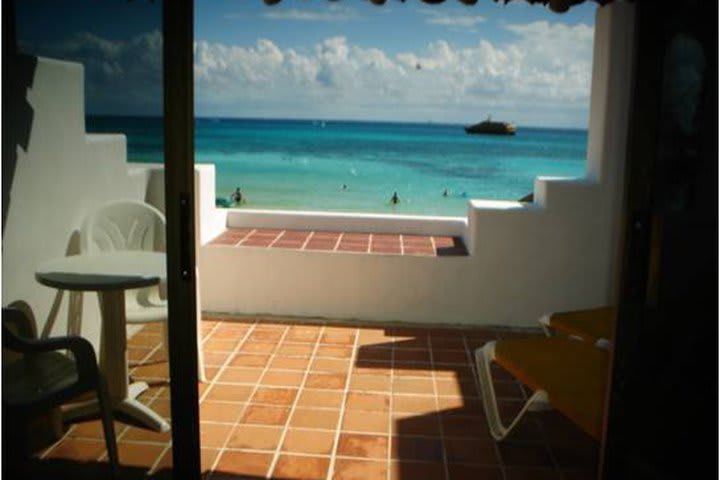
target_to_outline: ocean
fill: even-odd
[[[195,163],[213,163],[216,168],[216,197],[223,202],[239,187],[247,201],[239,208],[329,211],[446,216],[466,216],[468,199],[516,200],[532,192],[535,176],[584,177],[587,130],[518,127],[515,136],[467,135],[461,125],[321,120],[215,119],[198,117],[195,128]],[[87,132],[123,133],[127,136],[128,162],[162,162],[162,118],[88,116],[86,123]],[[396,191],[400,202],[394,205],[389,201]]]

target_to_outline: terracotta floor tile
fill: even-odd
[[[253,367],[260,368],[265,367],[270,359],[270,355],[256,354],[251,354],[239,353],[234,356],[230,362],[229,366],[236,367]]]
[[[164,418],[169,420],[171,417],[171,410],[170,399],[164,398],[155,398],[149,405],[149,407]]]
[[[431,397],[407,395],[393,395],[393,399],[392,406],[393,412],[401,412],[423,414],[434,412],[437,410],[435,399]]]
[[[460,365],[467,365],[470,361],[468,355],[463,351],[438,350],[434,350],[432,355],[434,364],[443,365],[441,364]]]
[[[392,369],[390,365],[379,362],[366,362],[359,365],[354,365],[352,371],[353,374],[367,375],[384,376],[390,376]]]
[[[464,381],[458,380],[438,379],[436,377],[435,382],[438,396],[443,396],[479,397],[477,386],[474,381]]]
[[[396,362],[400,362],[423,363],[428,364],[431,360],[429,351],[425,350],[403,349],[396,349],[394,353],[394,359]]]
[[[220,448],[224,446],[231,432],[233,427],[232,425],[211,423],[200,423],[200,442],[203,447]]]
[[[268,342],[270,343],[279,341],[283,336],[283,332],[278,330],[262,329],[258,329],[256,328],[250,335],[249,339],[254,342]]]
[[[303,371],[306,370],[310,360],[309,358],[291,357],[284,357],[276,356],[270,361],[269,368],[273,369],[288,370],[299,370]]]
[[[484,416],[484,412],[480,398],[448,397],[439,396],[441,397],[437,397],[438,407],[439,410],[450,410],[458,415],[473,416]]]
[[[401,378],[394,379],[393,385],[393,392],[397,393],[401,393],[430,395],[434,395],[435,391],[433,380],[430,378],[419,379],[415,378]]]
[[[321,480],[326,478],[329,465],[329,458],[317,457],[307,457],[288,455],[281,455],[278,460],[272,475],[274,478],[283,479]]]
[[[269,354],[273,352],[277,347],[277,343],[258,342],[254,341],[250,341],[245,343],[240,347],[239,352],[246,353],[265,354]]]
[[[395,459],[417,461],[440,462],[443,460],[443,445],[441,439],[428,437],[397,436],[393,436],[391,444],[391,458]]]
[[[299,387],[304,379],[304,373],[298,372],[286,372],[269,370],[265,374],[260,382],[263,385],[284,386]]]
[[[339,439],[337,453],[339,455],[364,458],[374,458],[383,459],[387,458],[388,437],[384,435],[356,434],[350,433],[341,433]]]
[[[413,413],[394,413],[392,416],[392,434],[398,436],[428,436],[437,437],[441,436],[440,422],[437,414],[420,415]]]
[[[277,425],[285,424],[290,412],[289,408],[260,405],[249,405],[243,414],[240,420],[241,423],[254,424]]]
[[[388,467],[386,462],[382,461],[352,460],[340,458],[335,461],[333,480],[386,480]],[[418,478],[425,478],[423,477],[415,477]]]
[[[395,362],[393,366],[393,373],[396,378],[408,377],[417,378],[431,378],[433,374],[430,367],[415,363],[405,363]]]
[[[390,480],[396,480],[419,479],[428,480],[445,480],[445,466],[441,463],[416,462],[408,461],[392,461],[390,467]]]
[[[253,390],[253,386],[245,385],[221,384],[214,384],[209,391],[206,397],[207,400],[215,401],[238,402],[244,402],[248,400]]]
[[[104,441],[104,433],[101,421],[99,420],[93,420],[74,424],[67,432],[67,438],[80,438],[98,440]],[[115,436],[117,438],[128,428],[125,424],[118,422],[114,422]]]
[[[503,464],[507,466],[538,467],[549,467],[554,465],[553,461],[545,445],[535,443],[505,442],[500,442],[498,448]]]
[[[347,345],[352,346],[355,340],[355,336],[356,336],[354,331],[350,331],[346,332],[325,332],[321,337],[320,342],[324,344],[341,345]]]
[[[106,452],[104,440],[77,439],[71,438],[65,438],[50,451],[46,458],[58,458],[79,461],[95,461]]]
[[[349,358],[352,356],[353,348],[348,346],[339,346],[327,344],[320,344],[315,353],[316,357],[345,358]]]
[[[226,367],[220,374],[217,380],[218,382],[229,383],[255,384],[260,378],[263,372],[263,369],[257,368],[244,368]]]
[[[285,341],[295,342],[300,343],[315,343],[320,335],[320,330],[316,328],[291,327],[285,337]]]
[[[460,438],[449,438],[444,441],[447,463],[463,463],[487,465],[499,465],[500,463],[494,441],[490,440],[464,439]]]
[[[297,356],[304,357],[308,357],[312,355],[314,349],[314,345],[310,343],[292,343],[284,342],[278,349],[275,353],[280,356],[289,356],[293,357]]]
[[[307,408],[296,408],[293,413],[289,425],[296,428],[310,428],[329,429],[333,430],[337,428],[339,416],[339,410],[322,410]]]
[[[478,438],[480,439],[489,438],[489,434],[486,420],[482,417],[454,416],[442,415],[441,422],[445,438]]]
[[[390,396],[385,394],[351,392],[350,392],[347,394],[346,409],[349,410],[378,411],[385,412],[389,410],[390,400]]]
[[[309,368],[311,372],[343,373],[347,372],[350,365],[350,360],[346,359],[328,358],[315,358],[311,363]]]
[[[289,429],[286,434],[282,447],[283,451],[298,453],[314,454],[321,455],[330,455],[334,444],[335,435],[335,431],[325,431],[298,429]]]
[[[345,374],[339,373],[309,373],[306,380],[305,385],[306,388],[323,389],[329,389],[340,390],[344,389],[347,377]]]
[[[306,250],[327,251],[333,251],[337,245],[337,240],[318,240],[312,239],[307,242],[304,249]]]
[[[475,465],[459,464],[452,464],[447,466],[450,479],[455,480],[503,480],[503,475],[500,468]]]
[[[220,351],[227,352],[233,352],[238,343],[238,340],[218,339],[211,338],[204,342],[202,347],[205,353],[206,352]]]
[[[363,391],[386,392],[390,390],[391,383],[389,376],[380,376],[356,374],[351,377],[349,389],[352,391]]]
[[[235,423],[244,409],[246,404],[245,403],[227,402],[223,402],[210,400],[206,400],[200,404],[200,418],[201,422],[206,422]]]
[[[250,402],[254,404],[266,404],[286,406],[290,406],[294,401],[297,395],[298,391],[297,389],[285,388],[281,388],[261,387],[256,390],[255,394],[251,397]]]
[[[332,408],[339,409],[343,400],[343,393],[339,391],[325,390],[310,390],[304,389],[301,390],[297,405],[303,407],[311,407]]]
[[[234,427],[229,438],[227,448],[244,449],[267,450],[273,451],[278,447],[282,433],[282,427],[272,426],[261,426],[255,425],[241,424]]]
[[[222,472],[233,475],[243,475],[264,477],[267,473],[273,458],[273,454],[265,453],[244,452],[230,451],[227,450],[222,452],[217,465],[215,471]],[[217,478],[214,474],[212,478]]]
[[[163,432],[159,432],[143,428],[127,427],[127,428],[121,438],[125,442],[149,442],[153,443],[166,444],[171,441],[171,431]]]
[[[117,444],[119,463],[124,466],[141,467],[148,470],[153,466],[165,449],[165,445],[157,445],[123,442],[122,440]]]
[[[388,433],[390,425],[389,422],[389,414],[386,412],[379,412],[357,411],[345,410],[342,426],[342,430],[346,431],[361,432],[384,433]]]
[[[206,366],[222,366],[230,356],[232,352],[203,352],[203,359]]]
[[[453,351],[460,351],[464,352],[466,348],[462,337],[456,335],[451,337],[431,335],[430,338],[430,344],[434,355],[440,351],[450,350]]]
[[[393,354],[393,350],[390,348],[382,347],[372,343],[372,345],[359,348],[357,354],[356,361],[359,362],[386,361],[391,361]]]

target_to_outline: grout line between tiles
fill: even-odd
[[[235,246],[238,247],[242,246],[244,242],[257,232],[257,229],[253,228],[244,236],[238,242]]]
[[[354,338],[352,351],[345,381],[337,426],[333,442],[333,446],[331,450],[330,462],[326,476],[326,480],[331,480],[334,475],[335,464],[335,460],[337,456],[337,451],[339,444],[340,433],[342,429],[342,423],[344,419],[346,404],[350,387],[352,372],[357,353],[357,347],[360,335],[360,329],[356,327],[351,330],[354,332]]]
[[[433,252],[433,256],[437,256],[437,247],[434,236],[429,236]]]
[[[394,435],[394,426],[393,422],[394,406],[394,383],[395,381],[394,376],[395,353],[396,349],[394,340],[391,347],[390,361],[389,395],[389,409],[388,430],[387,434],[388,442],[386,468],[386,479],[391,480],[392,460],[392,447]]]
[[[257,320],[255,320],[251,327],[247,331],[242,340],[238,342],[232,354],[226,359],[226,363],[218,372],[214,378],[218,378],[227,366],[237,354],[239,350],[248,340],[258,324]],[[218,448],[218,453],[212,464],[209,474],[207,478],[211,480],[214,475],[215,470],[225,450],[235,427],[233,426],[223,444],[222,447]],[[245,403],[241,411],[234,424],[237,425],[237,421],[243,416],[249,405],[249,400],[251,399],[258,387],[260,381],[257,381],[249,397],[247,403]],[[214,382],[210,382],[212,383],[211,387],[206,389],[200,402],[201,405],[214,385]],[[264,369],[266,369],[271,361],[269,360]],[[200,428],[202,428],[202,422],[200,422]]]
[[[303,244],[298,250],[302,251],[306,251],[305,250],[308,244],[315,235],[315,230],[311,231],[303,243]]]
[[[443,466],[446,479],[450,479],[449,466],[447,455],[444,428],[442,421],[438,392],[439,390],[437,383],[437,378],[435,368],[435,364],[432,345],[431,336],[428,336],[427,341],[430,360],[434,395],[435,409],[437,413],[437,419],[440,435],[442,458]]]
[[[277,234],[275,238],[266,248],[272,248],[274,244],[278,242],[281,237],[283,236],[286,231],[287,230],[282,230]]]
[[[337,252],[338,250],[338,248],[345,234],[344,232],[339,232],[339,235],[336,241],[335,245],[332,250],[333,252]]]
[[[267,475],[268,477],[271,475],[275,468],[280,456],[285,438],[290,427],[290,423],[296,409],[302,391],[310,372],[314,357],[320,343],[325,330],[325,324],[320,329],[320,330],[307,366],[304,371],[302,380],[297,390],[296,396],[290,408],[290,411],[283,427],[278,444],[275,450]]]

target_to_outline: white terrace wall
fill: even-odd
[[[308,229],[319,228],[408,233],[461,234],[469,248],[470,256],[435,258],[299,251],[202,245],[200,259],[200,281],[203,310],[219,312],[307,316],[386,321],[522,326],[533,325],[544,312],[595,306],[612,302],[622,201],[629,94],[632,83],[634,6],[618,2],[598,9],[596,17],[587,166],[587,177],[581,180],[537,178],[534,204],[475,200],[469,203],[467,222],[454,220],[399,218],[332,214],[252,212],[232,209],[227,215],[227,225]]]
[[[68,293],[63,295],[56,311],[51,307],[59,298],[56,290],[40,285],[33,276],[37,265],[45,261],[78,252],[77,232],[85,215],[95,206],[114,199],[145,199],[148,174],[147,168],[126,164],[126,143],[124,135],[89,135],[85,133],[83,70],[82,65],[42,58],[38,58],[32,81],[28,86],[26,98],[33,110],[32,124],[27,149],[13,145],[18,154],[13,178],[3,180],[4,188],[9,188],[9,204],[2,206],[7,218],[2,237],[2,302],[4,306],[16,301],[26,302],[32,309],[39,333],[46,329],[49,317],[55,321],[45,334],[60,335],[66,333]],[[84,294],[83,317],[83,334],[97,346],[99,335],[99,309],[96,293]],[[12,115],[5,121],[12,121]]]

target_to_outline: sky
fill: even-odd
[[[466,6],[455,0],[432,6],[417,0],[389,0],[381,8],[365,0],[284,0],[276,6],[267,6],[260,0],[195,0],[195,108],[197,116],[377,120],[468,124],[491,117],[520,125],[587,128],[595,3],[584,3],[559,16],[544,7],[516,0],[506,5],[489,0],[479,0],[475,6]],[[162,112],[162,45],[160,0],[17,0],[18,45],[23,52],[82,62],[86,69],[86,111],[91,114],[158,115]]]

